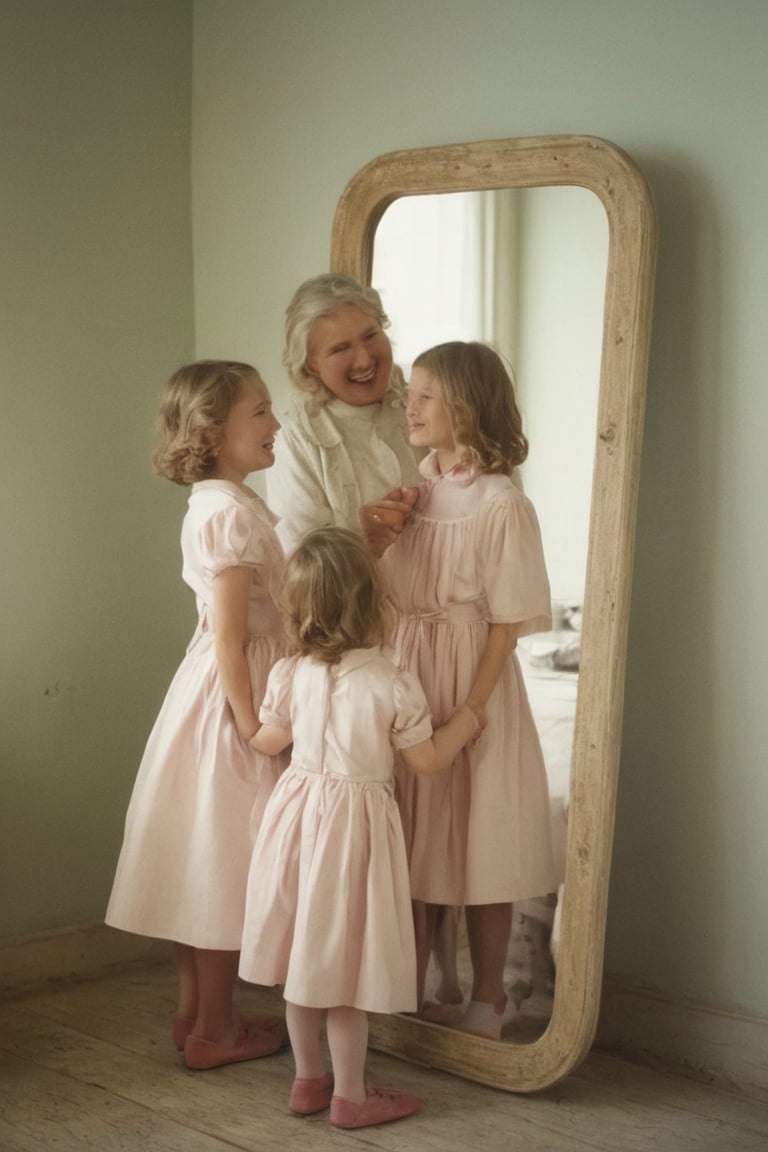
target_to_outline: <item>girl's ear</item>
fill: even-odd
[[[209,428],[207,434],[208,446],[208,450],[212,458],[217,458],[219,454],[225,438],[225,434],[223,428],[217,424]]]

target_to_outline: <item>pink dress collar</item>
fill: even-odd
[[[416,508],[419,513],[424,514],[429,506],[433,492],[438,484],[450,484],[462,487],[469,487],[475,480],[480,473],[476,468],[466,464],[457,464],[445,474],[439,470],[436,450],[432,450],[418,463],[419,471],[425,482],[422,486]]]
[[[441,472],[438,465],[437,454],[435,450],[431,450],[420,462],[418,466],[420,473],[430,487],[438,481],[446,481],[464,486],[471,484],[479,474],[477,469],[470,465],[461,463],[456,465],[446,473]]]

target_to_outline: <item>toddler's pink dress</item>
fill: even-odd
[[[550,594],[538,523],[533,506],[508,477],[458,468],[441,475],[433,452],[420,465],[424,478],[414,516],[382,560],[401,613],[395,641],[395,661],[418,677],[426,693],[436,728],[466,701],[485,646],[490,623],[516,623],[521,636],[550,628]],[[398,793],[409,856],[412,896],[422,901],[450,905],[506,903],[547,894],[556,888],[551,842],[548,788],[544,761],[516,654],[511,653],[487,705],[487,726],[475,745],[468,744],[448,771],[421,778],[397,770]]]
[[[183,578],[196,594],[199,624],[171,685],[147,743],[127,813],[124,839],[106,917],[107,924],[135,933],[163,938],[206,949],[236,950],[240,947],[247,876],[255,831],[265,803],[288,757],[265,757],[251,749],[240,737],[222,689],[214,646],[213,617],[213,580],[225,568],[244,565],[253,569],[248,608],[249,637],[246,649],[256,712],[260,705],[270,668],[285,652],[283,628],[275,600],[285,563],[270,511],[256,493],[221,479],[193,484],[182,530]]]
[[[406,854],[400,817],[393,791],[394,747],[408,747],[430,738],[432,731],[425,695],[411,674],[397,670],[389,657],[378,647],[348,651],[337,666],[328,666],[307,657],[281,660],[272,672],[260,716],[264,723],[292,728],[293,746],[291,765],[279,781],[268,802],[252,858],[239,974],[248,981],[264,985],[284,984],[284,998],[291,1003],[320,1008],[343,1006],[384,1013],[416,1010],[415,948]]]

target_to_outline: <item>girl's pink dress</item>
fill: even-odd
[[[182,530],[183,578],[196,594],[199,622],[183,661],[172,682],[145,749],[126,817],[124,839],[106,917],[107,924],[138,934],[164,938],[205,949],[236,950],[240,948],[247,876],[255,830],[267,799],[287,759],[259,755],[240,738],[220,683],[213,634],[213,580],[226,567],[245,565],[253,569],[248,611],[249,636],[247,654],[256,711],[260,705],[270,668],[285,652],[282,624],[275,601],[285,563],[270,511],[256,493],[227,481],[211,480],[193,484]]]
[[[294,1004],[320,1008],[343,1006],[384,1013],[416,1010],[415,948],[405,844],[393,786],[394,750],[429,739],[432,731],[426,700],[418,683],[376,647],[348,651],[337,666],[327,666],[307,657],[281,660],[272,671],[260,717],[264,723],[292,728],[293,746],[291,765],[279,781],[268,803],[252,857],[239,975],[260,985],[284,984],[284,998]]]
[[[436,727],[466,700],[484,649],[490,623],[515,623],[521,636],[550,628],[551,603],[539,528],[533,506],[508,477],[459,469],[440,475],[433,452],[420,464],[424,479],[413,518],[382,559],[401,614],[396,636],[396,662],[417,675],[425,691]],[[508,903],[546,894],[555,888],[546,769],[517,658],[513,651],[487,704],[487,725],[476,744],[466,747],[448,771],[424,778],[398,771],[398,793],[408,845],[412,897],[426,902],[450,905]]]

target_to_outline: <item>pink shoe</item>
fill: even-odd
[[[241,1013],[237,1018],[239,1027],[253,1026],[262,1031],[267,1032],[280,1031],[285,1036],[285,1027],[284,1022],[280,1017],[264,1013]],[[195,1021],[193,1017],[186,1017],[177,1015],[173,1017],[172,1028],[172,1039],[175,1046],[178,1050],[183,1050],[187,1038],[192,1032]]]
[[[366,1101],[359,1105],[338,1096],[333,1096],[331,1101],[330,1122],[335,1126],[345,1129],[351,1129],[382,1124],[400,1119],[415,1113],[420,1108],[420,1101],[408,1092],[396,1092],[383,1089],[368,1088]]]
[[[184,1062],[189,1069],[198,1070],[205,1070],[228,1064],[260,1058],[273,1054],[281,1049],[287,1041],[285,1031],[281,1028],[276,1030],[264,1031],[252,1025],[241,1025],[234,1042],[227,1044],[206,1040],[190,1034],[187,1038],[184,1047]]]
[[[329,1107],[333,1093],[334,1076],[330,1073],[318,1078],[294,1079],[289,1100],[289,1108],[292,1113],[300,1115],[310,1115],[324,1110]]]
[[[259,1031],[266,1033],[280,1035],[283,1044],[287,1044],[288,1040],[287,1028],[284,1019],[276,1015],[256,1012],[258,1013],[238,1013],[236,1017],[239,1027],[254,1028]]]

